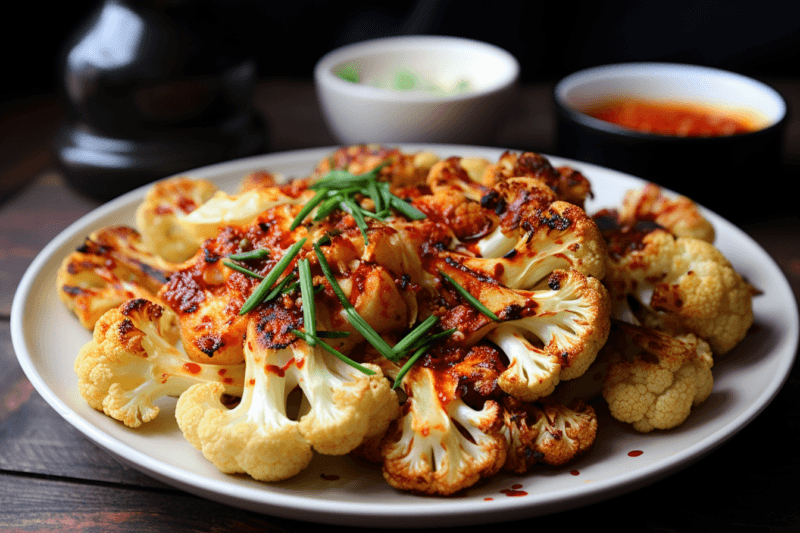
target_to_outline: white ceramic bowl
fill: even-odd
[[[314,74],[318,99],[328,126],[335,137],[343,144],[406,142],[424,142],[472,144],[488,144],[515,97],[519,75],[519,63],[509,52],[490,44],[461,38],[434,36],[402,36],[366,41],[339,48],[323,56],[315,67]],[[385,83],[402,70],[409,70],[419,77],[447,88],[462,80],[467,80],[470,87],[468,91],[445,94],[429,91],[407,91],[371,85],[375,81]],[[358,72],[359,82],[347,81],[337,74],[343,70]]]
[[[557,154],[627,172],[676,190],[734,220],[752,210],[751,199],[736,186],[748,177],[774,175],[781,163],[782,138],[787,118],[787,104],[778,92],[762,82],[739,74],[718,69],[692,65],[661,63],[627,63],[590,68],[567,76],[556,85],[554,95],[557,118]],[[627,98],[700,104],[751,116],[759,128],[751,132],[715,137],[683,137],[640,132],[592,117],[584,112],[591,107],[619,99]]]

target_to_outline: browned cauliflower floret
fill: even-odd
[[[488,216],[485,209],[481,207],[480,203],[467,197],[460,191],[453,189],[441,189],[430,195],[426,195],[414,200],[413,205],[432,219],[440,220],[450,228],[460,241],[484,237],[492,230],[496,223],[494,217]]]
[[[456,327],[466,344],[473,344],[484,338],[500,348],[508,360],[508,368],[498,377],[498,383],[507,393],[524,400],[531,401],[549,395],[561,379],[573,379],[582,375],[592,362],[607,336],[609,325],[609,302],[607,292],[596,278],[587,277],[574,270],[564,271],[556,270],[547,279],[547,284],[536,290],[512,290],[463,268],[452,258],[439,264],[440,270],[469,292],[499,318],[496,322],[475,311],[468,311],[459,306],[452,308],[442,319],[443,327]]]
[[[612,351],[603,387],[603,393],[613,417],[623,422],[630,423],[637,431],[648,432],[654,429],[668,429],[678,426],[686,420],[692,407],[702,403],[710,394],[713,387],[713,377],[711,371],[713,361],[708,344],[691,334],[675,337],[647,328],[621,323],[617,323],[604,349]]]
[[[425,180],[428,187],[434,193],[442,191],[457,191],[470,200],[479,201],[489,189],[481,183],[482,174],[489,165],[488,161],[478,158],[463,158],[454,156],[438,162],[432,166]]]
[[[122,304],[118,308],[110,310],[101,317],[94,330],[93,339],[80,350],[75,362],[79,390],[90,406],[131,427],[136,427],[157,417],[160,408],[152,402],[163,396],[178,396],[192,385],[200,383],[212,383],[220,386],[220,390],[230,394],[241,395],[245,366],[202,365],[193,362],[174,347],[177,336],[177,325],[172,314],[167,314],[161,306],[143,299],[135,299]]]
[[[632,301],[631,309],[641,324],[676,334],[693,333],[707,341],[715,354],[725,354],[744,338],[753,321],[752,296],[751,288],[734,269],[728,260],[712,244],[698,239],[677,237],[658,227],[637,225],[632,227],[606,229],[603,233],[609,245],[607,274],[604,281],[611,294],[617,315]]]
[[[258,480],[277,481],[294,476],[307,466],[312,457],[312,449],[324,454],[339,455],[347,453],[359,446],[365,438],[382,433],[399,413],[397,396],[375,365],[365,365],[363,371],[344,363],[317,345],[313,347],[293,334],[292,329],[302,327],[304,313],[294,306],[288,307],[278,300],[260,308],[249,319],[245,343],[246,371],[244,392],[237,407],[228,410],[220,401],[222,389],[215,384],[194,386],[180,397],[176,410],[177,421],[188,441],[221,471],[228,473],[246,473]],[[287,410],[288,394],[299,386],[304,398],[297,419],[290,419]]]
[[[594,443],[597,431],[597,419],[594,409],[589,405],[580,401],[571,409],[547,399],[534,403],[524,403],[511,397],[506,397],[503,401],[505,423],[509,436],[509,450],[504,469],[519,473],[526,473],[532,465],[539,463],[556,466],[563,465],[588,451]]]
[[[57,289],[60,300],[79,318],[82,325],[91,330],[99,318],[107,311],[132,298],[144,298],[157,301],[156,293],[178,266],[151,254],[145,250],[139,233],[129,227],[113,226],[95,232],[74,252],[64,259],[57,274]]]
[[[639,190],[631,190],[626,193],[619,214],[619,223],[625,226],[634,224],[641,221],[652,221],[665,228],[678,237],[693,237],[713,244],[715,236],[714,226],[700,213],[699,207],[691,200],[685,196],[669,197],[663,194],[660,187],[652,183],[648,183],[645,187]]]
[[[505,152],[496,164],[491,165],[486,168],[482,180],[483,184],[490,187],[509,178],[524,177],[535,179],[550,188],[556,195],[558,199],[583,207],[587,198],[591,196],[591,187],[589,182],[580,172],[566,167],[558,169],[554,168],[546,157],[532,152],[517,153]]]
[[[556,269],[574,269],[586,275],[600,278],[604,276],[607,250],[605,242],[596,225],[581,208],[567,202],[557,201],[549,202],[550,197],[535,180],[527,178],[514,178],[501,183],[493,190],[499,193],[493,197],[493,202],[483,202],[490,207],[496,203],[495,211],[500,213],[500,224],[494,232],[476,242],[476,247],[482,257],[466,261],[465,265],[474,270],[493,277],[509,288],[531,288]]]
[[[136,225],[142,236],[142,241],[145,249],[169,261],[178,262],[184,261],[194,255],[199,246],[198,241],[179,224],[179,220],[187,215],[209,200],[217,190],[216,186],[206,180],[194,179],[186,177],[177,177],[155,183],[148,191],[143,202],[138,208],[136,214]]]
[[[478,408],[471,407],[458,394],[459,378],[443,369],[417,365],[405,377],[403,383],[408,399],[404,405],[401,417],[390,427],[382,443],[383,474],[388,483],[398,489],[429,494],[449,495],[474,484],[483,477],[491,476],[501,468],[506,459],[507,441],[503,431],[502,409],[496,401],[488,400]]]

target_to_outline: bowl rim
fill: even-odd
[[[615,135],[644,140],[658,140],[666,142],[723,142],[732,138],[739,139],[762,135],[785,126],[789,112],[787,101],[779,91],[767,83],[749,76],[718,68],[699,65],[667,62],[629,62],[595,66],[577,71],[564,77],[556,83],[552,95],[557,112],[568,119],[585,127],[610,135]],[[653,71],[653,69],[663,72],[681,70],[686,74],[707,73],[720,77],[725,77],[754,86],[775,100],[779,105],[779,114],[765,126],[752,131],[722,136],[699,136],[687,137],[638,131],[593,117],[567,104],[564,100],[565,92],[583,78],[589,81],[605,74],[613,74],[618,77],[617,73],[633,75],[637,72],[646,70]]]
[[[503,91],[518,83],[521,68],[519,62],[513,54],[494,44],[467,38],[439,35],[401,35],[360,41],[331,50],[320,58],[314,68],[314,78],[318,87],[323,86],[340,94],[348,94],[364,99],[379,101],[411,103],[434,103],[467,101]],[[418,48],[435,49],[456,46],[466,46],[488,52],[506,63],[507,73],[484,87],[450,95],[442,95],[413,91],[403,92],[346,81],[335,75],[332,70],[333,66],[367,52],[383,53],[393,51],[420,49]]]

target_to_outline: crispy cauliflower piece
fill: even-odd
[[[648,432],[654,429],[670,429],[682,424],[690,414],[691,408],[703,402],[712,392],[713,380],[711,369],[713,362],[711,351],[707,343],[691,334],[674,337],[651,329],[622,323],[618,323],[605,349],[612,352],[602,391],[613,417],[623,422],[630,423],[637,431]],[[637,350],[631,355],[631,349]]]
[[[621,317],[626,305],[633,301],[631,308],[637,320],[644,325],[676,334],[693,333],[708,342],[715,354],[725,354],[743,339],[753,321],[752,296],[751,288],[734,269],[730,262],[712,244],[698,239],[677,237],[660,228],[649,226],[642,230],[640,225],[619,229],[611,229],[603,232],[609,247],[609,252],[605,282],[612,296],[616,317]]]
[[[176,411],[178,423],[186,438],[224,473],[246,473],[261,481],[278,481],[294,476],[307,466],[311,459],[313,449],[325,454],[345,454],[360,445],[365,436],[381,432],[398,413],[398,402],[394,392],[375,365],[364,365],[376,374],[367,375],[347,365],[317,346],[312,347],[295,337],[290,330],[302,325],[302,314],[277,303],[261,308],[249,320],[245,345],[246,368],[245,387],[240,404],[230,411],[219,400],[222,390],[214,384],[192,387],[180,397]],[[303,391],[306,405],[302,406],[297,421],[287,417],[287,397],[297,386]]]
[[[509,436],[509,445],[508,456],[503,468],[520,474],[525,473],[535,464],[539,463],[555,466],[563,465],[588,451],[595,441],[598,426],[596,413],[590,405],[579,401],[572,409],[548,399],[534,403],[524,403],[511,397],[505,397],[503,401],[505,426]]]
[[[79,390],[90,406],[123,423],[134,428],[155,418],[160,410],[153,402],[164,396],[178,396],[191,386],[198,383],[218,384],[227,394],[242,394],[244,366],[201,365],[193,362],[175,348],[177,334],[174,316],[167,313],[161,306],[143,299],[133,299],[104,314],[97,323],[91,340],[80,351],[75,362]]]
[[[474,201],[479,201],[489,189],[481,183],[482,174],[489,165],[488,161],[478,158],[463,158],[454,156],[438,162],[432,166],[425,180],[432,193],[451,191],[461,193],[464,197]]]
[[[205,203],[217,191],[217,187],[207,180],[194,179],[182,176],[158,182],[151,187],[136,212],[136,225],[142,236],[142,242],[146,250],[169,261],[180,262],[187,260],[195,253],[199,246],[197,240],[185,231],[179,223],[181,219]]]
[[[481,409],[473,409],[457,395],[458,380],[446,372],[416,365],[405,377],[403,382],[408,399],[403,406],[403,415],[390,428],[382,444],[383,474],[387,482],[395,488],[419,493],[448,495],[473,485],[481,478],[490,476],[499,471],[506,459],[507,441],[503,431],[502,410],[497,402],[490,400],[485,402]]]
[[[197,249],[206,240],[215,237],[220,229],[227,226],[246,226],[252,224],[262,213],[275,207],[282,206],[302,205],[313,197],[313,191],[306,188],[299,191],[277,187],[269,187],[263,188],[253,187],[237,194],[231,195],[219,190],[205,203],[177,221],[188,236],[195,242]]]
[[[443,327],[457,327],[468,345],[484,338],[501,348],[510,363],[498,379],[499,386],[509,394],[526,401],[532,401],[550,394],[560,380],[574,379],[582,375],[591,364],[607,338],[609,326],[610,303],[607,292],[599,280],[584,275],[574,270],[566,271],[556,270],[548,277],[546,287],[532,291],[509,289],[457,266],[452,259],[440,268],[499,317],[497,323],[474,311],[468,320],[457,306],[442,318]]]
[[[57,292],[60,299],[79,319],[81,324],[88,329],[93,329],[96,322],[105,312],[132,298],[144,298],[157,301],[156,293],[178,266],[151,254],[144,249],[140,234],[131,228],[120,226],[111,226],[92,233],[77,250],[64,259],[57,273]]]
[[[528,152],[521,153],[505,152],[500,158],[497,163],[489,166],[485,169],[482,181],[484,185],[491,187],[509,178],[524,177],[535,179],[550,188],[556,194],[557,199],[569,202],[583,208],[586,198],[591,196],[591,186],[589,182],[579,171],[566,167],[555,169],[547,158],[539,154]]]
[[[606,244],[594,221],[580,208],[567,202],[556,201],[549,203],[546,194],[542,197],[540,188],[535,181],[525,178],[505,180],[495,190],[501,193],[493,198],[498,206],[503,205],[500,224],[494,232],[477,242],[477,247],[482,257],[468,260],[465,264],[469,268],[495,278],[508,288],[531,288],[556,269],[574,269],[586,275],[602,279],[605,273]]]
[[[652,221],[668,230],[678,237],[690,237],[713,243],[715,236],[715,231],[713,226],[701,213],[696,203],[684,196],[679,196],[672,198],[664,195],[660,187],[652,183],[648,183],[643,189],[626,191],[619,214],[619,223],[625,226],[634,224],[641,221]]]

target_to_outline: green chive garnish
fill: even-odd
[[[262,280],[256,289],[245,302],[242,307],[239,314],[243,315],[249,312],[263,301],[266,295],[270,293],[271,288],[300,250],[308,238],[304,238],[291,246],[287,252]]]
[[[318,242],[313,245],[321,268],[325,276],[346,312],[350,323],[365,339],[371,345],[377,349],[380,354],[386,358],[391,360],[394,356],[392,349],[380,336],[357,312],[346,296],[336,280]]]
[[[349,336],[351,332],[343,331],[317,331],[317,338],[345,338]]]
[[[398,388],[406,374],[421,356],[425,354],[429,347],[427,344],[424,346],[419,348],[406,362],[397,374],[392,388]]]
[[[269,254],[269,250],[265,249],[258,249],[256,250],[229,255],[228,258],[233,260],[240,261],[244,261],[260,259],[266,258]]]
[[[231,262],[222,260],[224,265],[232,269],[249,276],[263,280],[265,277],[257,273],[246,268]]]
[[[439,320],[438,316],[431,315],[394,346],[392,351],[395,357],[393,360],[397,360],[428,332]]]
[[[306,341],[312,346],[316,345],[316,321],[313,282],[311,275],[309,259],[305,258],[298,261],[299,278],[300,288],[302,299],[305,330],[310,338]]]
[[[479,311],[494,321],[499,321],[500,319],[496,315],[477,299],[448,275],[440,270],[439,274],[453,286],[459,294],[463,297],[474,307]]]
[[[363,366],[346,356],[317,337],[313,337],[304,332],[292,328],[291,332],[295,335],[307,342],[310,346],[314,346],[311,341],[313,340],[318,345],[345,363],[367,375],[375,375],[374,371]]]

